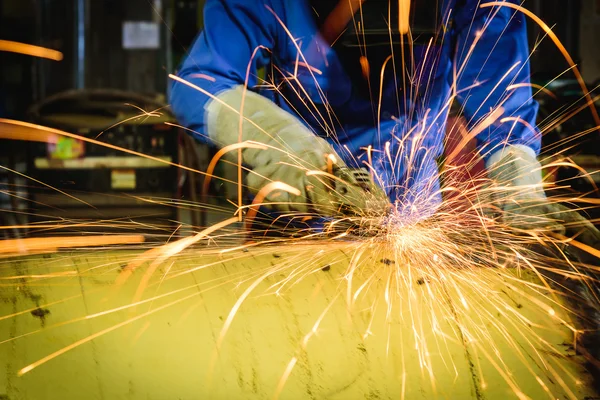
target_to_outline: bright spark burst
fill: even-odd
[[[413,204],[396,204],[389,215],[337,215],[322,232],[300,231],[290,238],[288,228],[261,222],[259,208],[273,189],[299,194],[298,189],[275,181],[264,186],[252,204],[242,205],[242,163],[238,156],[238,202],[235,214],[210,227],[193,227],[197,234],[156,246],[142,247],[143,237],[137,235],[89,236],[78,238],[26,239],[0,242],[0,255],[37,254],[78,247],[135,244],[144,252],[125,255],[120,260],[87,268],[72,266],[64,270],[12,272],[12,259],[0,263],[0,287],[5,281],[15,288],[104,277],[119,271],[109,290],[98,290],[100,310],[0,341],[0,345],[60,327],[130,312],[125,318],[42,357],[17,371],[21,376],[85,344],[142,319],[146,322],[133,336],[136,344],[154,327],[146,317],[194,301],[181,318],[189,318],[209,294],[223,288],[237,294],[212,341],[213,351],[204,365],[209,384],[213,384],[238,319],[248,322],[247,308],[265,298],[272,303],[288,299],[311,284],[311,299],[322,306],[305,325],[306,330],[294,336],[292,351],[278,356],[284,361],[276,379],[269,381],[273,399],[285,395],[288,385],[294,386],[310,365],[307,354],[319,359],[311,350],[311,344],[330,331],[344,326],[339,315],[347,316],[352,332],[358,333],[360,352],[379,354],[397,366],[394,385],[399,387],[400,398],[411,397],[410,378],[418,374],[434,394],[446,394],[453,383],[440,376],[446,372],[456,383],[467,375],[478,396],[501,379],[517,398],[531,398],[530,392],[577,399],[582,380],[571,368],[552,355],[562,355],[552,328],[559,326],[573,335],[563,340],[576,346],[591,334],[584,307],[599,308],[595,290],[599,268],[589,260],[600,256],[599,250],[579,240],[578,234],[567,236],[542,229],[518,230],[504,222],[498,213],[497,200],[510,201],[518,197],[518,189],[497,186],[482,173],[465,178],[465,171],[479,163],[479,155],[463,153],[477,134],[494,124],[521,124],[517,118],[505,114],[501,103],[473,128],[463,134],[441,171],[443,204],[427,219],[416,217],[432,204],[430,194],[415,193]],[[157,161],[166,161],[70,133],[17,121],[0,119],[0,138],[50,142],[62,135]],[[424,123],[411,128],[413,134],[386,144],[384,153],[391,164],[405,163],[411,173],[422,167],[416,155],[427,147],[422,142],[431,127]],[[600,127],[593,100],[570,56],[548,26],[526,9],[503,1],[481,4],[482,8],[507,6],[522,12],[539,24],[563,53],[583,89],[588,106]],[[214,174],[216,164],[227,152],[268,148],[263,143],[243,142],[221,149],[206,172],[173,163],[180,169],[205,176],[205,193]],[[569,199],[554,194],[562,183],[547,187],[550,203],[594,203],[584,197]],[[294,74],[285,78],[298,85],[297,69],[304,68],[311,74],[321,73],[300,54]],[[309,99],[306,105],[329,132],[335,117],[322,114]],[[55,309],[81,297],[77,295],[39,305],[36,309]],[[74,222],[65,221],[29,226],[38,229],[58,229]],[[229,239],[233,244],[194,249],[194,244]],[[384,182],[371,164],[373,149],[370,145],[366,165],[377,182]],[[568,160],[552,161],[545,167],[568,166],[587,172]],[[29,308],[0,316],[2,322],[33,311]],[[332,176],[327,171],[309,170],[305,174],[325,180]],[[465,369],[452,349],[459,345],[468,361]],[[317,216],[311,213],[299,215],[291,212],[286,218],[303,221]],[[581,233],[587,226],[577,218],[568,228]],[[180,283],[199,274],[205,278],[187,286]],[[198,86],[172,75],[173,79],[210,95]],[[241,233],[232,227],[242,219],[248,231]],[[559,116],[542,129],[544,133],[563,120]],[[539,386],[532,389],[521,374],[531,376]],[[327,33],[332,43],[340,36],[338,28]],[[167,206],[171,199],[141,199]],[[324,272],[337,271],[334,280],[322,278]],[[134,223],[120,222],[123,229],[136,228]],[[102,221],[89,221],[78,226],[102,225]],[[581,250],[581,259],[571,257],[573,249]],[[198,206],[180,201],[175,207]],[[273,81],[261,85],[279,90]],[[118,227],[117,221],[106,221],[106,226]],[[240,243],[239,238],[248,234],[253,238]],[[522,85],[514,83],[508,87],[509,92]],[[458,77],[464,68],[463,64],[455,69]],[[347,348],[349,360],[356,349]],[[386,63],[383,68],[404,68]],[[140,110],[146,118],[157,116]],[[128,302],[112,306],[127,296]],[[568,113],[571,118],[584,107]],[[361,0],[349,5],[360,8]],[[402,6],[410,8],[410,3],[402,0]],[[278,232],[282,237],[265,237]],[[450,109],[452,97],[443,109]],[[492,372],[481,365],[493,365]],[[213,272],[226,267],[227,273]],[[369,68],[366,56],[363,70]],[[562,154],[549,154],[554,160]],[[57,254],[57,260],[70,260]],[[344,343],[355,343],[342,336]],[[203,74],[200,79],[215,79]],[[401,31],[407,23],[401,19]]]

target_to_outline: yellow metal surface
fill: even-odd
[[[581,361],[570,345],[573,338],[569,317],[559,298],[551,309],[544,309],[549,300],[541,286],[536,289],[510,277],[536,283],[538,279],[518,271],[477,270],[463,272],[474,275],[458,283],[449,280],[447,291],[405,266],[393,264],[376,253],[369,255],[363,272],[353,275],[353,291],[349,297],[347,269],[350,259],[347,244],[323,253],[315,245],[284,248],[260,248],[228,253],[189,251],[160,265],[154,272],[146,263],[127,277],[128,264],[139,253],[99,250],[1,260],[0,275],[0,400],[40,399],[488,399],[582,399],[593,394]],[[386,269],[401,268],[407,283],[394,289],[394,300],[386,299]],[[489,300],[468,283],[473,281],[488,282]]]

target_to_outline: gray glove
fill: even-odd
[[[209,137],[219,146],[226,146],[239,142],[240,117],[239,112],[243,100],[243,116],[241,141],[252,141],[267,145],[267,149],[242,149],[243,162],[251,168],[247,178],[248,189],[254,194],[270,182],[280,181],[300,190],[299,196],[280,190],[274,190],[266,196],[265,202],[270,202],[269,206],[280,211],[315,212],[321,215],[335,215],[339,209],[339,195],[334,192],[335,182],[324,175],[306,174],[310,171],[326,171],[328,163],[334,168],[345,168],[343,161],[327,141],[311,132],[295,117],[282,109],[267,98],[239,86],[221,93],[207,104],[207,121]],[[356,188],[342,196],[358,210],[366,204],[365,194]]]
[[[600,247],[600,231],[589,221],[576,211],[570,209],[562,204],[549,201],[546,196],[542,184],[542,168],[536,157],[535,152],[529,147],[522,145],[508,146],[492,155],[486,163],[486,167],[490,178],[498,185],[498,190],[494,192],[495,201],[500,204],[503,212],[502,219],[507,225],[520,230],[532,230],[549,231],[570,236],[577,236],[577,240],[596,249]]]

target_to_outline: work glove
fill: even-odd
[[[388,205],[387,197],[382,190],[368,193],[356,186],[346,186],[346,193],[337,193],[335,179],[313,172],[326,172],[333,173],[337,170],[347,168],[341,158],[327,141],[311,132],[295,117],[265,97],[247,90],[241,85],[221,93],[206,106],[208,131],[209,136],[216,145],[223,147],[240,142],[240,116],[239,112],[243,101],[243,114],[241,142],[251,141],[265,145],[265,149],[247,148],[242,149],[243,162],[250,170],[247,179],[247,186],[252,194],[256,194],[268,183],[280,181],[298,190],[300,194],[296,195],[283,190],[274,190],[266,195],[265,200],[269,207],[279,211],[287,212],[316,213],[323,216],[332,216],[340,213],[341,202],[358,214],[362,213],[374,204],[381,205],[382,195]]]
[[[600,231],[588,220],[576,211],[569,208],[562,204],[551,201],[546,197],[542,184],[542,168],[536,157],[535,152],[527,146],[521,145],[512,145],[504,148],[491,155],[486,164],[488,175],[495,183],[494,198],[502,210],[502,219],[504,223],[511,227],[519,230],[530,231],[552,232],[573,237],[583,243],[596,249],[600,248]]]

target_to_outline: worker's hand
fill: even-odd
[[[267,184],[277,181],[285,183],[299,191],[301,195],[295,195],[283,190],[275,190],[267,194],[264,202],[270,202],[269,206],[280,211],[315,212],[321,215],[329,216],[339,214],[339,195],[335,193],[335,181],[327,173],[346,166],[329,143],[324,139],[315,135],[296,118],[268,99],[239,86],[221,93],[207,105],[209,137],[218,145],[222,147],[240,142],[240,110],[243,104],[243,119],[241,127],[241,142],[252,141],[265,145],[266,149],[243,148],[243,163],[251,168],[247,181],[249,189],[254,195]],[[365,197],[358,188],[352,188],[342,196],[356,207],[361,207],[365,201]]]
[[[275,190],[267,194],[265,200],[271,208],[281,211],[301,212],[305,213],[314,212],[320,215],[332,215],[336,213],[336,204],[331,179],[324,175],[317,175],[313,173],[326,171],[328,162],[332,165],[334,158],[337,162],[341,162],[331,147],[325,140],[314,135],[303,127],[293,126],[294,132],[306,135],[304,143],[296,145],[293,150],[288,148],[281,149],[270,148],[256,152],[249,161],[245,156],[244,160],[253,168],[247,176],[247,184],[250,191],[255,194],[263,187],[271,182],[279,181],[299,190],[300,195],[296,195],[283,190]]]
[[[542,178],[541,165],[537,160],[534,152],[528,146],[516,145],[507,147],[492,155],[486,164],[489,177],[495,181],[494,198],[503,211],[502,220],[509,226],[518,230],[528,231],[553,232],[572,237],[583,243],[596,249],[600,248],[600,231],[589,221],[576,211],[569,208],[562,204],[549,200],[546,196],[542,186]]]

